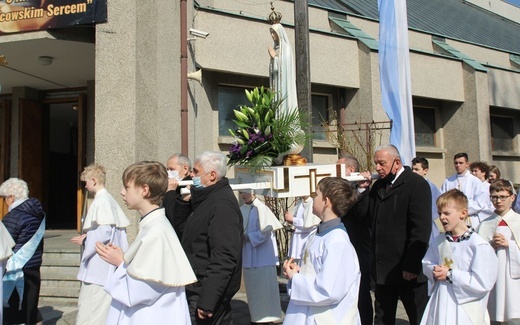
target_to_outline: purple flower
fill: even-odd
[[[240,153],[240,152],[242,148],[242,146],[238,144],[233,144],[230,150],[231,153],[236,153],[234,154]]]

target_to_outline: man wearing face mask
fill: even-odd
[[[232,318],[230,301],[240,287],[242,266],[243,220],[237,200],[229,184],[229,180],[225,177],[227,170],[227,159],[223,153],[207,151],[196,158],[191,175],[194,184],[190,188],[190,194],[184,197],[178,196],[176,203],[176,217],[187,219],[184,229],[181,242],[197,278],[199,282],[186,286],[186,292],[193,324],[232,324]]]
[[[180,180],[191,180],[190,174],[191,168],[191,162],[188,157],[180,153],[176,153],[169,158],[166,165],[168,174],[168,189],[164,196],[163,203],[166,216],[172,225],[180,241],[186,220],[182,218],[177,214],[175,213],[176,201],[178,195],[180,195],[181,187],[178,186]]]
[[[400,298],[407,312],[411,325],[419,324],[428,300],[427,289],[427,278],[423,275],[421,261],[427,250],[431,231],[431,189],[424,178],[416,174],[407,166],[403,166],[397,148],[392,145],[382,145],[375,150],[374,161],[380,179],[375,182],[369,194],[369,215],[372,219],[373,249],[372,276],[376,284],[375,293],[375,317],[374,324],[395,324],[397,303]]]

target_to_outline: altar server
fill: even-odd
[[[322,221],[318,228],[318,232],[307,241],[302,258],[299,265],[295,264],[293,258],[284,263],[284,273],[290,280],[288,284],[290,299],[285,318],[283,324],[361,324],[357,306],[360,281],[360,271],[358,258],[340,218],[357,200],[357,194],[348,181],[337,177],[326,177],[319,182],[316,191],[316,196],[313,203],[313,211]]]
[[[463,192],[466,196],[468,200],[468,209],[469,217],[467,221],[476,231],[480,223],[491,215],[494,209],[492,204],[489,198],[489,194],[481,181],[468,170],[469,165],[467,153],[462,152],[454,155],[453,163],[456,173],[450,177],[446,178],[440,189],[440,193],[444,193],[451,189],[457,189]]]
[[[464,325],[468,324],[479,325],[489,324],[489,316],[487,310],[487,305],[489,294],[497,279],[497,259],[492,246],[476,233],[473,228],[466,225],[466,219],[468,215],[468,199],[461,191],[454,189],[441,195],[437,202],[440,220],[446,232],[438,235],[432,242],[423,260],[423,271],[430,283],[430,298],[420,324],[427,325],[438,325],[453,324]]]
[[[495,212],[492,216],[481,223],[479,230],[480,235],[493,246],[498,258],[498,277],[495,286],[491,292],[488,305],[488,309],[490,314],[490,319],[494,322],[503,322],[509,324],[520,324],[520,305],[518,301],[518,296],[520,289],[520,214],[515,213],[511,208],[515,199],[513,192],[513,188],[510,182],[506,180],[497,180],[490,185],[490,196],[495,208]]]
[[[96,242],[115,245],[126,251],[128,247],[126,227],[131,223],[115,200],[105,188],[106,171],[104,167],[98,164],[91,164],[85,168],[81,175],[81,180],[85,182],[86,189],[95,196],[83,223],[83,234],[72,238],[72,242],[84,247],[77,279],[82,282],[78,303],[78,310],[76,325],[101,324],[105,322],[112,298],[103,288],[109,277],[114,271],[116,267],[101,259],[96,253]]]
[[[285,219],[287,223],[289,223],[294,231],[290,239],[288,256],[296,260],[300,260],[303,248],[308,238],[316,232],[318,224],[322,221],[312,212],[313,200],[310,196],[301,197],[296,205],[292,213],[288,211],[285,214]]]
[[[276,237],[274,231],[282,228],[281,224],[269,208],[254,195],[252,191],[245,190],[240,192],[240,196],[244,203],[240,209],[243,217],[244,235],[242,254],[243,277],[247,295],[248,305],[251,317],[251,322],[256,323],[269,323],[281,320],[281,307],[276,267],[279,264]]]
[[[138,211],[141,216],[139,224],[139,232],[135,240],[125,253],[117,246],[112,244],[106,245],[101,242],[96,242],[96,250],[103,260],[118,267],[110,277],[104,289],[113,297],[106,323],[107,325],[120,324],[191,324],[185,290],[185,285],[196,282],[196,278],[177,237],[167,218],[161,204],[168,185],[167,172],[165,166],[157,162],[139,162],[127,167],[123,175],[124,188],[120,191],[124,201],[129,209]]]

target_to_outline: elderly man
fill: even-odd
[[[421,261],[427,250],[431,231],[431,189],[424,178],[416,174],[407,166],[403,166],[399,152],[394,145],[382,145],[375,150],[374,161],[380,179],[375,182],[369,194],[369,214],[373,221],[372,233],[373,237],[374,258],[372,264],[372,276],[376,284],[375,293],[375,324],[395,324],[397,303],[400,298],[407,312],[410,324],[414,325],[419,323],[428,301],[427,288],[427,279],[422,273],[422,266]]]
[[[191,173],[193,184],[190,188],[190,195],[177,199],[176,216],[187,219],[182,237],[182,244],[199,282],[187,286],[186,290],[193,324],[232,324],[232,318],[230,301],[240,287],[242,266],[243,220],[237,200],[226,177],[227,168],[225,155],[219,152],[205,152],[197,157]]]
[[[367,215],[369,204],[369,191],[370,181],[363,181],[352,184],[356,189],[359,194],[357,201],[341,219],[348,233],[350,240],[356,251],[358,257],[361,273],[361,278],[358,301],[358,308],[362,325],[373,324],[373,314],[372,299],[370,294],[371,286],[370,271],[372,258],[371,235],[371,223],[370,216]],[[343,155],[337,162],[337,164],[344,164],[345,168],[346,176],[350,176],[352,172],[359,172],[359,162],[357,158],[349,155]]]
[[[169,158],[166,165],[168,174],[168,188],[163,200],[163,205],[165,209],[166,215],[180,240],[182,237],[182,233],[186,220],[181,218],[175,214],[176,199],[179,194],[181,189],[178,185],[179,180],[191,180],[190,173],[192,167],[190,159],[186,156],[180,153],[176,153]]]

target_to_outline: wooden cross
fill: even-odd
[[[444,258],[444,265],[448,267],[449,268],[451,268],[451,265],[455,262],[451,259],[448,260],[447,258]]]

